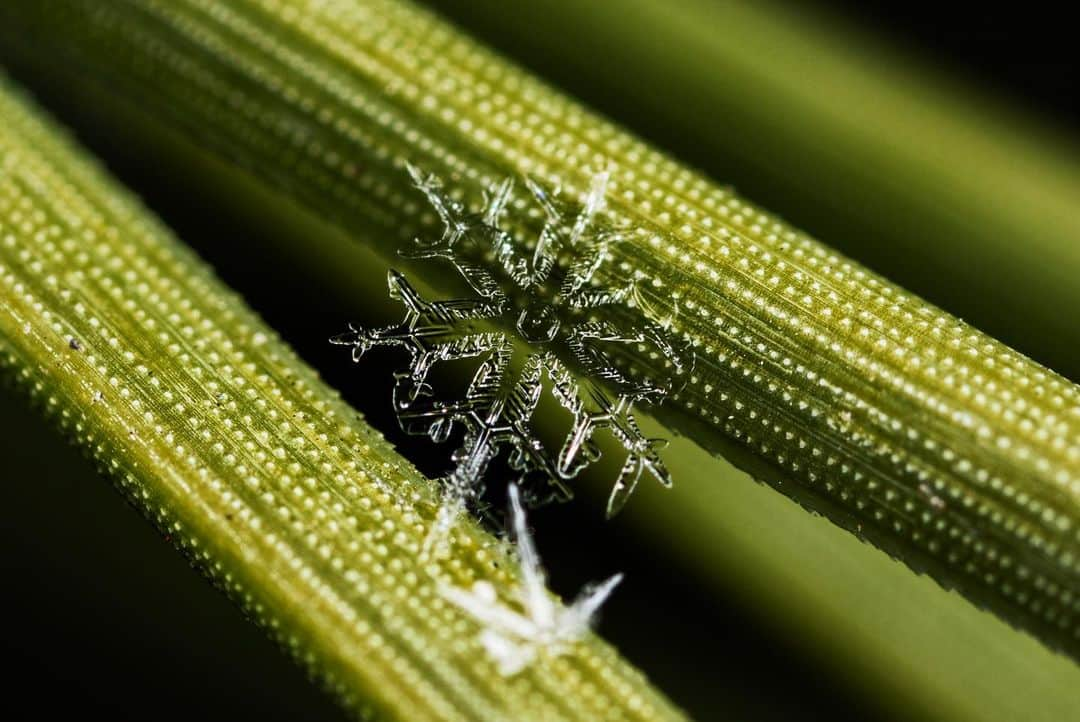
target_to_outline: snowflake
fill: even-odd
[[[595,434],[606,429],[628,455],[606,505],[609,517],[623,506],[644,472],[669,487],[672,479],[657,451],[667,442],[644,436],[632,414],[635,403],[660,403],[693,363],[689,351],[671,339],[663,323],[636,315],[629,330],[615,324],[619,313],[596,314],[602,307],[644,305],[632,282],[612,289],[599,287],[595,276],[621,236],[596,221],[605,199],[607,173],[597,174],[583,203],[574,207],[529,178],[524,182],[546,219],[537,240],[528,249],[499,224],[514,189],[511,179],[486,192],[481,212],[470,212],[464,203],[451,197],[437,178],[408,166],[413,180],[444,224],[441,237],[417,241],[401,255],[415,259],[441,259],[454,267],[474,295],[450,300],[427,301],[398,270],[388,271],[390,297],[402,303],[406,313],[399,324],[373,329],[354,327],[331,342],[351,347],[354,362],[376,346],[402,347],[411,355],[408,369],[396,373],[392,403],[404,431],[429,436],[434,442],[446,442],[457,428],[463,431],[463,443],[451,457],[455,467],[445,480],[447,502],[436,526],[446,528],[463,503],[478,499],[486,470],[504,448],[532,503],[571,497],[567,482],[601,456]],[[557,452],[547,450],[531,423],[545,387],[572,417],[570,429]],[[459,399],[437,400],[428,376],[436,364],[476,358],[480,364]],[[610,358],[612,345],[646,346],[672,365],[662,379],[624,372]],[[539,488],[526,482],[541,478]]]
[[[520,562],[521,583],[518,601],[521,611],[499,602],[493,585],[483,580],[475,582],[470,590],[444,584],[440,588],[440,595],[466,612],[484,626],[479,640],[503,676],[511,676],[522,670],[540,655],[557,656],[586,634],[597,611],[624,577],[618,573],[599,584],[586,586],[569,606],[560,605],[547,590],[546,577],[537,552],[527,528],[525,513],[520,500],[517,485],[512,483],[509,488],[511,532],[516,545]]]

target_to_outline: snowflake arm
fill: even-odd
[[[406,168],[411,177],[416,188],[420,190],[426,197],[430,205],[439,217],[443,225],[444,231],[439,243],[444,248],[452,249],[454,245],[466,231],[469,225],[469,218],[464,204],[453,199],[443,191],[443,185],[440,179],[433,174],[424,172],[408,162]]]
[[[522,279],[518,285],[541,285],[546,282],[555,265],[564,235],[568,249],[577,250],[585,233],[594,222],[595,215],[603,208],[610,173],[604,172],[594,176],[583,206],[576,214],[557,201],[554,194],[549,194],[538,181],[526,178],[526,184],[533,197],[544,213],[547,220],[538,237],[532,260],[531,268],[523,275],[516,264],[514,269]],[[606,254],[607,244],[611,238],[606,234],[596,234],[596,241],[584,256],[584,264],[579,262],[575,265],[584,267],[579,269],[578,275],[586,274],[585,282],[590,278]]]
[[[576,246],[588,227],[592,224],[596,215],[603,209],[606,202],[607,190],[610,178],[610,171],[606,170],[594,175],[591,180],[590,187],[581,210],[575,220],[570,236],[570,245]]]
[[[514,185],[512,178],[506,178],[492,190],[484,192],[485,206],[482,218],[485,226],[497,228],[502,214],[511,197]]]
[[[670,488],[673,483],[670,473],[657,452],[668,444],[665,439],[646,439],[639,436],[638,440],[643,442],[641,450],[636,448],[630,452],[613,487],[606,506],[606,517],[610,519],[619,513],[635,489],[642,475],[646,471],[664,486]]]
[[[513,539],[517,548],[522,579],[523,601],[527,614],[539,625],[552,625],[555,621],[555,606],[546,586],[546,575],[543,569],[540,558],[527,526],[527,521],[517,485],[512,483],[508,488]]]
[[[580,255],[571,262],[566,272],[560,292],[572,307],[583,308],[622,302],[633,294],[633,283],[628,284],[606,295],[600,295],[599,291],[593,288],[593,295],[579,296],[592,280],[604,262],[610,258],[610,246],[623,238],[618,233],[611,231],[600,231],[596,235],[594,243],[590,253]],[[599,300],[610,297],[610,301]],[[593,302],[589,299],[599,299]]]
[[[598,611],[625,577],[622,573],[616,573],[603,582],[586,585],[578,595],[570,606],[565,609],[564,614],[567,620],[566,625],[568,629],[581,630],[582,634],[590,627]]]

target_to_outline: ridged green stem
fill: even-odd
[[[972,87],[850,25],[842,13],[822,13],[815,3],[756,0],[620,0],[617,13],[608,4],[558,0],[506,3],[495,0],[429,0],[431,4],[527,66],[672,151],[847,254],[1073,380],[1080,379],[1080,328],[1059,309],[1080,307],[1080,213],[1080,150],[1073,133],[1062,133],[1013,106],[979,95]]]
[[[514,599],[514,566],[497,540],[468,521],[456,527],[450,557],[430,561],[419,553],[438,504],[434,487],[296,357],[270,330],[125,192],[118,188],[5,86],[0,89],[0,368],[100,466],[169,539],[362,718],[408,720],[656,720],[682,717],[608,646],[591,636],[560,658],[544,659],[512,679],[501,678],[477,641],[479,625],[440,597],[437,586],[488,579],[509,599]]]
[[[405,3],[390,2],[304,4],[275,0],[248,0],[224,5],[206,0],[131,0],[113,3],[12,2],[0,10],[5,41],[42,66],[78,68],[81,81],[98,80],[209,147],[234,159],[346,228],[385,228],[381,250],[388,251],[432,222],[401,166],[407,160],[443,176],[473,200],[486,185],[507,174],[531,173],[579,194],[593,173],[612,165],[608,218],[629,228],[606,281],[637,277],[649,301],[697,351],[696,374],[660,416],[707,448],[731,455],[761,478],[1040,637],[1074,655],[1080,648],[1080,508],[1080,394],[1075,386],[948,315],[926,304],[659,154],[484,50],[436,18]],[[625,362],[658,372],[650,358],[628,357]],[[516,224],[535,229],[536,221],[519,212]]]

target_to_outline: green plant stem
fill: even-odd
[[[432,4],[509,55],[609,114],[723,181],[732,182],[751,197],[849,255],[1073,380],[1080,379],[1080,333],[1073,319],[1059,309],[1080,307],[1080,220],[1075,199],[1080,196],[1080,151],[1075,138],[990,98],[848,26],[842,16],[815,11],[815,4],[736,0],[622,0],[616,13],[607,4],[557,0],[508,4],[492,0],[430,0]]]
[[[239,162],[347,228],[385,228],[381,249],[388,252],[429,223],[401,165],[407,160],[450,179],[470,197],[505,174],[531,173],[578,194],[605,164],[613,166],[609,218],[632,230],[614,253],[610,284],[637,277],[651,306],[697,349],[697,369],[684,390],[660,416],[707,448],[729,455],[762,479],[1050,643],[1073,654],[1080,650],[1078,503],[1080,492],[1080,396],[1073,385],[946,314],[922,302],[630,138],[412,6],[396,2],[330,3],[306,10],[277,0],[246,0],[226,6],[204,0],[132,0],[118,3],[12,3],[2,9],[7,42],[43,64],[79,68],[81,79],[107,79],[109,89],[136,99],[151,113]],[[663,373],[650,358],[630,357],[624,361],[652,373]],[[518,215],[521,228],[537,223]]]
[[[610,648],[591,636],[565,656],[543,660],[512,679],[501,678],[477,641],[478,624],[439,597],[437,585],[487,579],[510,599],[516,583],[512,563],[497,540],[467,521],[453,532],[453,553],[445,559],[427,560],[419,552],[438,505],[435,488],[314,375],[267,327],[153,219],[4,87],[0,103],[0,364],[10,378],[117,482],[119,488],[199,567],[360,716],[407,720],[599,719],[679,719],[680,715]]]

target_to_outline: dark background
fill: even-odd
[[[1075,18],[1064,3],[1047,2],[997,3],[907,1],[903,2],[860,2],[856,0],[834,0],[828,3],[819,0],[809,3],[827,8],[870,30],[893,46],[901,48],[967,82],[1006,99],[1063,127],[1075,130],[1080,123],[1080,55],[1077,51]]]
[[[218,593],[185,568],[185,562],[69,449],[60,448],[47,428],[7,394],[0,396],[0,428],[20,428],[19,442],[4,441],[5,508],[0,515],[0,562],[3,566],[1,651],[9,669],[0,685],[0,712],[23,710],[22,718],[99,717],[106,719],[341,719],[341,714]],[[816,671],[808,654],[763,628],[748,611],[705,595],[675,561],[645,546],[617,522],[604,525],[592,507],[573,504],[540,511],[532,518],[557,591],[569,596],[585,581],[623,570],[628,578],[606,610],[601,631],[678,703],[700,719],[890,719],[890,712],[863,698],[858,690]],[[911,54],[1074,131],[1080,121],[1080,68],[1068,12],[1048,2],[1014,5],[908,2],[818,2]],[[139,190],[146,203],[211,262],[227,282],[243,290],[256,309],[417,462],[435,472],[440,451],[401,437],[389,415],[389,374],[398,358],[373,359],[364,369],[364,380],[386,379],[385,393],[359,394],[356,370],[324,342],[346,320],[335,299],[312,296],[319,283],[298,273],[252,274],[250,250],[260,239],[196,185],[180,182],[123,150],[123,143],[103,130],[73,121],[82,141],[105,159],[121,181]],[[678,150],[679,141],[588,85],[519,48],[499,48],[662,147]],[[482,21],[458,12],[459,21],[497,46],[501,43]],[[61,98],[40,98],[66,121]],[[749,196],[770,206],[768,197],[732,179]]]

